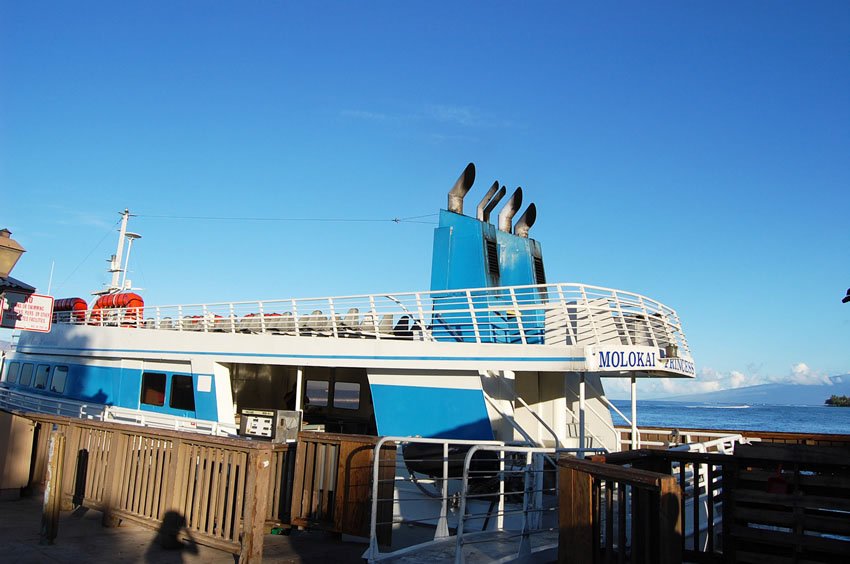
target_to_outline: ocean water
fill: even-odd
[[[850,407],[727,404],[713,403],[646,400],[638,400],[638,427],[662,426],[667,427],[712,429],[761,430],[780,432],[846,434],[850,434]],[[630,414],[630,402],[626,400],[612,400],[612,403],[626,415]],[[625,424],[616,413],[611,413],[616,426]]]

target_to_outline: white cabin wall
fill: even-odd
[[[492,426],[495,440],[511,443],[515,440],[515,431],[508,418],[514,418],[515,378],[514,372],[510,371],[480,371],[482,388],[486,396],[491,401],[486,401],[487,412]]]
[[[220,423],[235,425],[235,403],[232,392],[229,367],[220,363],[213,363],[213,386],[216,392],[216,400],[219,419]]]

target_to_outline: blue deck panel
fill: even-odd
[[[371,390],[379,436],[419,436],[429,438],[447,438],[477,440],[493,440],[493,432],[487,412],[482,390],[478,389],[459,389],[377,384],[371,384]]]

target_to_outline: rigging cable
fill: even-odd
[[[112,228],[118,226],[122,220],[118,220],[115,224],[111,226],[100,240],[89,252],[84,259],[83,258],[65,279],[53,289],[54,293],[65,285],[81,267],[102,244],[107,237],[113,233]]]
[[[326,218],[316,217],[312,218],[308,217],[257,217],[235,216],[190,216],[170,215],[136,214],[139,217],[155,219],[194,220],[217,221],[251,221],[274,222],[360,222],[385,223],[390,222],[398,224],[404,223],[434,224],[437,222],[429,221],[418,221],[424,218],[434,217],[438,214],[430,214],[406,217],[382,218]]]

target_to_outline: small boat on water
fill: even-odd
[[[507,193],[497,181],[481,197],[472,215],[464,215],[464,199],[473,185],[476,169],[470,163],[452,187],[434,233],[430,290],[261,301],[151,306],[119,280],[123,254],[138,236],[127,231],[129,212],[124,212],[112,268],[113,280],[91,304],[79,297],[57,299],[52,328],[48,333],[22,332],[13,351],[3,360],[0,407],[209,433],[281,440],[304,428],[346,433],[487,441],[582,450],[620,450],[603,384],[606,378],[695,377],[693,361],[677,312],[659,301],[631,292],[576,283],[547,282],[541,244],[529,236],[538,212],[532,202],[514,222],[522,204],[522,189],[518,187],[502,205],[495,225],[490,218]]]

